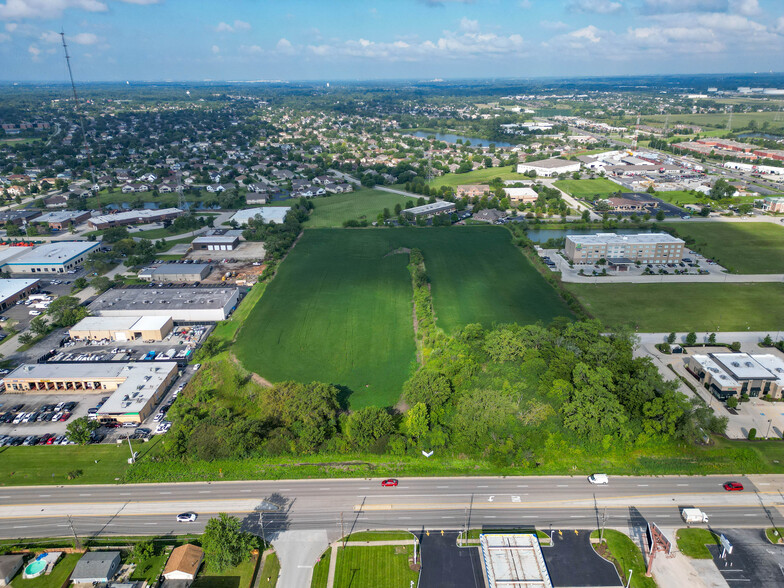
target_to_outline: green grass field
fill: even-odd
[[[203,568],[195,580],[191,585],[191,588],[250,588],[255,574],[258,558],[252,557],[238,565],[219,574],[213,573]]]
[[[79,484],[110,483],[116,478],[120,478],[128,467],[129,450],[127,445],[103,444],[83,446],[74,445],[64,446],[3,447],[0,451],[0,462],[4,467],[5,473],[0,481],[0,486],[56,484],[60,485]],[[142,457],[158,443],[158,438],[146,443],[134,444],[134,450],[139,452]],[[68,472],[81,470],[81,475],[73,480],[66,479]]]
[[[349,546],[338,550],[334,583],[334,587],[391,588],[408,587],[412,581],[417,585],[419,572],[410,570],[409,560],[413,555],[413,546],[377,546],[361,547]],[[325,588],[328,577],[329,556],[323,558],[314,571],[311,588]]]
[[[387,207],[394,215],[394,206],[399,203],[404,209],[407,201],[413,198],[378,190],[362,189],[352,193],[331,195],[327,197],[319,197],[312,200],[315,207],[305,226],[311,228],[317,228],[342,227],[345,220],[367,220],[371,222],[376,221],[378,215]]]
[[[404,381],[409,377],[415,356],[412,310],[412,291],[406,255],[387,255],[395,249],[417,247],[423,251],[432,289],[438,325],[448,331],[475,321],[488,325],[498,322],[530,323],[550,320],[557,315],[572,316],[563,302],[511,242],[509,232],[500,227],[452,228],[437,229],[335,230],[323,229],[306,231],[240,330],[234,350],[245,367],[274,382],[289,379],[308,381],[317,380],[345,386],[352,390],[351,403],[353,409],[370,404],[389,405],[396,403]]]
[[[259,586],[266,588],[275,588],[280,572],[280,563],[276,553],[272,552],[266,557],[263,568],[261,571],[261,578]]]
[[[766,121],[769,125],[768,132],[780,132],[784,130],[784,121],[778,112],[765,112],[743,113],[734,112],[732,120],[732,129],[736,132],[747,127],[751,121],[754,121],[759,129]],[[670,114],[669,119],[670,126],[677,124],[692,124],[704,127],[710,127],[722,129],[726,132],[729,117],[729,113],[696,114]],[[650,115],[642,117],[644,122],[659,123],[664,123],[668,115]]]
[[[601,320],[610,328],[628,325],[638,328],[642,332],[698,331],[743,331],[747,330],[774,331],[784,328],[784,283],[669,283],[660,284],[566,284],[567,289],[579,298],[589,313]]]
[[[645,577],[646,565],[640,548],[625,534],[611,529],[605,529],[603,536],[605,543],[594,545],[598,553],[612,562],[615,566],[625,586],[628,581],[629,570],[632,570],[630,586],[636,588],[656,588],[657,584],[653,579]],[[591,533],[591,538],[597,538],[601,535],[598,530]]]
[[[597,196],[603,197],[619,191],[625,191],[621,186],[609,180],[602,178],[595,179],[567,180],[559,180],[554,183],[555,186],[574,197],[592,200]]]
[[[695,242],[690,247],[719,263],[734,273],[746,274],[767,273],[784,273],[784,227],[768,223],[741,223],[690,222],[665,225],[677,232],[681,238],[693,238]]]
[[[487,183],[496,178],[507,180],[519,179],[521,181],[530,180],[530,178],[516,172],[516,166],[503,166],[505,167],[485,168],[461,174],[456,174],[448,173],[433,179],[430,184],[433,187],[450,186],[454,187],[458,185],[469,184],[477,184]]]
[[[667,191],[663,192],[656,192],[654,195],[664,201],[678,206],[682,206],[686,204],[695,204],[699,202],[701,198],[690,192],[682,191]]]
[[[688,557],[696,559],[711,559],[712,556],[706,545],[710,544],[715,545],[719,545],[718,536],[707,529],[699,528],[683,528],[676,531],[676,541],[678,550]]]

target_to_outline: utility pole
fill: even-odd
[[[601,519],[600,542],[603,542],[603,535],[607,517],[607,513],[606,506],[603,510],[601,518]]]
[[[131,443],[130,436],[130,434],[128,434],[127,438],[130,452],[131,456],[130,461],[131,464],[135,463],[135,458]]]
[[[71,515],[67,515],[68,522],[74,539],[74,545],[75,549],[81,549],[81,544],[76,534],[73,524],[72,520]]]
[[[343,547],[345,548],[344,524],[344,520],[343,513],[341,510],[340,517],[341,533],[341,537],[343,540]]]
[[[79,101],[73,77],[70,59],[65,38],[65,33],[61,29],[61,37],[71,84],[74,101],[74,109],[78,116],[82,133],[84,148],[86,152],[92,183],[91,191],[96,194],[98,209],[101,210],[99,191],[95,182],[95,178],[90,149],[87,143],[87,139],[85,129],[83,116],[79,109]]]

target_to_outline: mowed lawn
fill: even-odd
[[[486,184],[495,178],[500,178],[503,180],[512,180],[517,179],[524,181],[532,179],[522,174],[518,174],[516,170],[516,166],[502,166],[504,167],[484,168],[469,172],[460,174],[448,173],[433,179],[430,184],[433,187],[449,186],[454,187],[458,185],[479,183],[477,184]]]
[[[567,284],[567,288],[581,300],[588,312],[612,328],[624,325],[636,327],[642,332],[699,331],[716,331],[720,332],[753,330],[774,332],[784,328],[784,284],[776,283],[669,283],[665,284]]]
[[[334,582],[334,587],[391,588],[408,588],[412,582],[417,585],[419,573],[410,569],[409,558],[413,557],[413,545],[405,546],[348,546],[338,550]],[[329,557],[325,557],[320,569],[314,572],[311,588],[324,588],[327,583]]]
[[[568,180],[559,180],[554,183],[555,186],[574,197],[591,200],[596,196],[607,196],[613,193],[621,191],[626,191],[619,185],[609,180],[602,178],[594,179]]]
[[[308,228],[342,227],[344,222],[350,220],[367,220],[371,222],[375,221],[378,215],[387,207],[393,215],[395,205],[400,204],[402,208],[413,198],[380,190],[363,189],[350,193],[313,198],[314,209],[306,223]]]
[[[506,322],[531,323],[571,315],[564,303],[511,242],[510,233],[502,227],[456,227],[439,229],[314,229],[305,231],[239,332],[234,351],[245,367],[274,382],[290,379],[306,382],[316,380],[349,387],[351,408],[372,405],[394,405],[414,365],[415,353],[412,313],[412,291],[407,254],[389,254],[397,248],[421,248],[431,283],[438,325],[448,332],[475,321],[487,325]]]
[[[784,227],[769,223],[757,222],[749,223],[685,222],[669,224],[668,228],[674,229],[681,238],[693,238],[694,242],[690,247],[729,269],[732,273],[747,274],[784,273]]]

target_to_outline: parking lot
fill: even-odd
[[[715,545],[708,546],[715,564],[730,588],[757,586],[763,587],[784,587],[784,546],[771,544],[766,538],[763,529],[714,530],[716,534],[725,536],[730,542],[733,548],[732,554],[725,554],[725,558],[721,557],[723,549]]]
[[[63,296],[71,295],[71,288],[74,280],[85,275],[85,271],[81,269],[75,274],[66,274],[50,277],[42,278],[38,275],[24,276],[14,276],[19,277],[41,278],[39,293],[47,293],[51,295],[53,299]],[[30,314],[32,312],[43,312],[44,309],[38,309],[33,307],[33,303],[28,298],[5,310],[2,314],[3,319],[0,323],[1,326],[6,327],[9,325],[8,321],[11,321],[17,331],[22,331],[28,327],[30,322],[35,316]],[[8,334],[4,332],[0,334]]]

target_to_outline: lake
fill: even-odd
[[[738,138],[763,138],[773,140],[778,140],[782,139],[782,135],[775,135],[767,133],[750,132],[748,133],[743,133],[738,135]]]
[[[591,235],[599,233],[633,234],[648,233],[654,232],[649,229],[530,229],[526,231],[527,237],[536,243],[543,243],[550,239],[558,239],[563,238],[568,235]]]
[[[488,146],[492,143],[497,147],[514,147],[515,145],[507,142],[499,141],[490,141],[483,139],[469,137],[452,134],[433,133],[431,132],[418,131],[412,134],[413,136],[421,138],[427,138],[434,135],[437,140],[453,144],[460,140],[464,143],[470,141],[471,146]]]

